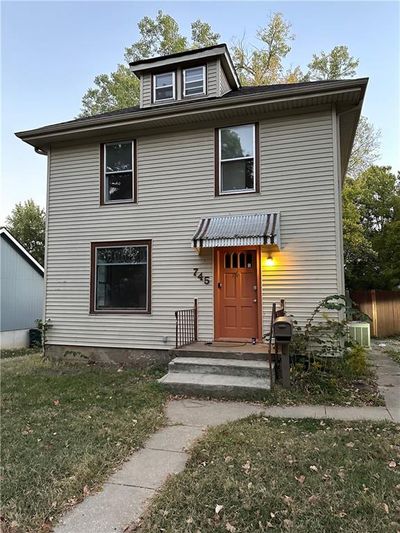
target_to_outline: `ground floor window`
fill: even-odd
[[[123,242],[114,242],[92,243],[91,295],[91,312],[150,312],[150,281],[151,245],[150,241],[125,241]]]

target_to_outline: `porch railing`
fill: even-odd
[[[276,349],[276,345],[273,341],[273,326],[275,319],[279,316],[285,316],[285,303],[284,299],[280,299],[280,309],[277,309],[276,303],[273,303],[272,306],[270,326],[268,337],[268,352],[270,379],[270,384],[272,389],[274,383],[273,379],[272,360],[276,361],[277,354]],[[274,372],[276,372],[276,368],[274,368]]]
[[[198,337],[198,306],[197,299],[194,299],[194,304],[193,308],[175,311],[176,329],[176,348],[180,348],[187,345],[191,344],[197,341]]]

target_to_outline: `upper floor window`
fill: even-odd
[[[183,70],[183,96],[189,96],[205,94],[205,66],[201,66],[187,69]]]
[[[153,86],[154,88],[154,92],[153,96],[154,102],[169,100],[175,100],[175,72],[170,72],[168,73],[154,74],[154,80]]]
[[[231,127],[227,127],[217,130],[216,140],[217,146],[216,154],[218,158],[217,169],[217,180],[218,194],[253,192],[258,191],[258,153],[256,139],[258,135],[256,124],[250,124]]]
[[[92,243],[91,252],[92,256],[91,283],[91,312],[150,312],[150,303],[151,241],[120,241],[118,242]]]
[[[101,145],[101,166],[102,170],[101,183],[101,203],[117,203],[129,201],[135,201],[134,186],[134,162],[135,150],[134,141],[108,143]]]

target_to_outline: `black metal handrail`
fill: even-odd
[[[176,329],[176,348],[180,348],[198,341],[198,306],[197,299],[194,299],[194,304],[193,308],[175,311]]]

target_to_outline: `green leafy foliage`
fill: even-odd
[[[160,10],[154,19],[147,16],[140,20],[138,24],[140,39],[125,49],[125,59],[127,63],[137,60],[180,52],[190,49],[217,44],[220,36],[213,32],[210,25],[198,19],[191,24],[191,42],[181,34],[178,23],[174,18]],[[82,98],[81,117],[87,116],[129,107],[136,106],[139,102],[139,80],[130,71],[127,65],[120,64],[115,72],[96,76],[93,87],[89,89]]]
[[[322,51],[320,54],[313,54],[312,60],[308,65],[308,72],[306,76],[307,80],[313,81],[324,80],[333,80],[347,78],[351,78],[355,76],[357,68],[359,64],[359,60],[351,56],[347,46],[340,45],[342,46],[336,46],[328,53]]]
[[[44,264],[45,236],[45,211],[31,199],[21,203],[16,204],[11,213],[6,220],[6,226],[15,239],[17,239],[24,248],[42,265]]]
[[[400,175],[392,173],[390,167],[378,166],[372,166],[354,179],[346,179],[343,191],[344,247],[345,257],[345,270],[347,287],[354,289],[364,288],[387,289],[395,289],[400,283],[400,211]]]

